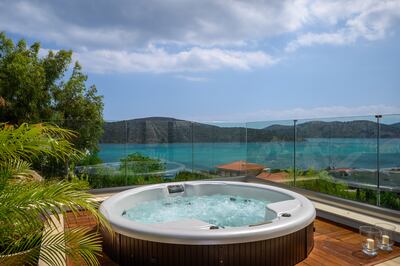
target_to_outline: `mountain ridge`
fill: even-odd
[[[135,144],[158,143],[188,143],[193,142],[197,143],[206,142],[246,142],[257,142],[280,141],[292,141],[294,137],[294,131],[293,126],[273,124],[263,128],[225,127],[169,117],[147,117],[141,118],[104,123],[104,133],[99,143],[131,143]],[[316,120],[298,124],[296,128],[298,141],[302,141],[308,138],[375,138],[377,135],[377,126],[376,122],[365,120],[358,120],[342,122],[340,121],[333,121],[329,122]],[[391,125],[381,124],[380,129],[380,134],[382,138],[400,138],[400,123],[396,123]]]

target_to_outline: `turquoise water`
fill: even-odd
[[[131,153],[138,152],[149,156],[183,164],[189,168],[193,167],[199,170],[213,170],[215,166],[239,160],[244,160],[265,165],[266,167],[277,168],[288,168],[293,167],[293,142],[287,142],[279,141],[277,142],[247,143],[193,143],[151,144],[100,144],[101,150],[99,154],[101,158],[104,162],[116,162],[120,159]],[[376,139],[307,139],[307,141],[296,143],[296,163],[297,167],[306,168],[313,167],[317,169],[323,169],[329,167],[363,168],[372,169],[376,168],[377,148]],[[400,167],[400,139],[381,139],[380,150],[380,162],[381,168],[385,168]]]
[[[147,224],[175,221],[183,219],[196,219],[221,227],[235,227],[261,223],[265,221],[265,206],[270,202],[253,199],[239,197],[237,196],[216,194],[218,195],[183,197],[179,196],[175,197],[170,197],[163,199],[144,202],[133,208],[127,210],[123,216],[128,219]],[[268,217],[269,220],[276,217]]]

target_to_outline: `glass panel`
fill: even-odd
[[[128,137],[127,154],[129,158],[127,175],[128,185],[157,183],[175,181],[191,172],[192,159],[192,123],[188,121],[183,121],[171,119],[151,118],[131,121],[128,122]]]
[[[40,171],[40,175],[45,178],[48,179],[63,179],[67,177],[68,173],[68,165],[63,162],[58,162],[56,159],[50,158],[47,156],[40,156],[39,158],[35,158],[32,163],[34,169],[38,169]],[[64,120],[60,120],[48,121],[42,120],[41,123],[46,123],[66,128],[67,124]],[[75,139],[75,143],[80,141],[78,140],[80,139]]]
[[[228,177],[245,175],[241,166],[243,161],[246,159],[246,129],[244,123],[193,123],[193,170],[198,174],[204,175],[209,178],[218,177]]]
[[[296,156],[298,176],[296,180],[296,185],[300,187],[344,198],[366,202],[372,204],[376,204],[377,200],[377,195],[376,191],[377,187],[376,161],[377,143],[377,125],[375,117],[351,117],[349,118],[337,118],[318,120],[299,120],[297,123],[297,137],[296,148],[297,152]]]
[[[276,182],[280,182],[319,192],[399,210],[400,176],[400,115],[385,115],[380,119],[379,136],[376,116],[303,120],[296,121],[296,131],[292,120],[282,121],[269,121],[242,123],[201,123],[161,118],[153,119],[138,119],[127,121],[107,121],[104,126],[104,132],[99,144],[98,154],[90,154],[83,160],[76,164],[76,172],[80,177],[87,178],[93,188],[99,188],[151,183],[240,176],[252,176]],[[47,176],[60,177],[65,176],[67,167],[63,165],[54,165],[40,160],[36,167]],[[57,121],[58,126],[69,127],[79,125],[78,121]],[[296,145],[293,139],[296,132]],[[77,140],[77,146],[82,139]]]
[[[253,173],[253,176],[266,180],[282,183],[291,184],[293,183],[294,143],[294,123],[292,119],[291,121],[274,121],[252,122],[247,123],[247,138],[248,142],[247,147],[247,161],[262,166],[262,170],[257,173]]]
[[[393,209],[400,210],[400,133],[400,115],[384,115],[381,120],[380,129],[379,149],[380,183],[380,204],[381,206]]]
[[[86,176],[92,188],[101,188],[121,186],[126,185],[126,173],[121,169],[120,160],[126,156],[127,125],[126,121],[105,121],[103,134],[99,142],[99,150],[97,154],[93,154],[94,157],[81,163],[81,165],[76,167],[76,172],[81,175]]]

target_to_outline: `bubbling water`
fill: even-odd
[[[268,219],[272,219],[271,215],[266,216],[266,206],[269,202],[264,200],[260,200],[230,195],[215,194],[217,195],[195,196],[188,197],[182,196],[169,197],[159,200],[155,200],[143,202],[128,210],[122,215],[128,219],[147,224],[160,223],[173,221],[177,221],[183,219],[196,219],[221,227],[236,227],[262,223]]]

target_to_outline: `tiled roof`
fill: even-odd
[[[259,178],[272,181],[278,182],[287,181],[288,175],[289,177],[288,173],[284,172],[272,173],[263,172],[258,175],[257,174],[257,178]]]
[[[238,161],[226,164],[216,166],[217,169],[227,170],[236,171],[241,171],[258,170],[260,171],[264,169],[265,167],[265,166],[253,163],[250,163],[243,160],[239,161]]]

